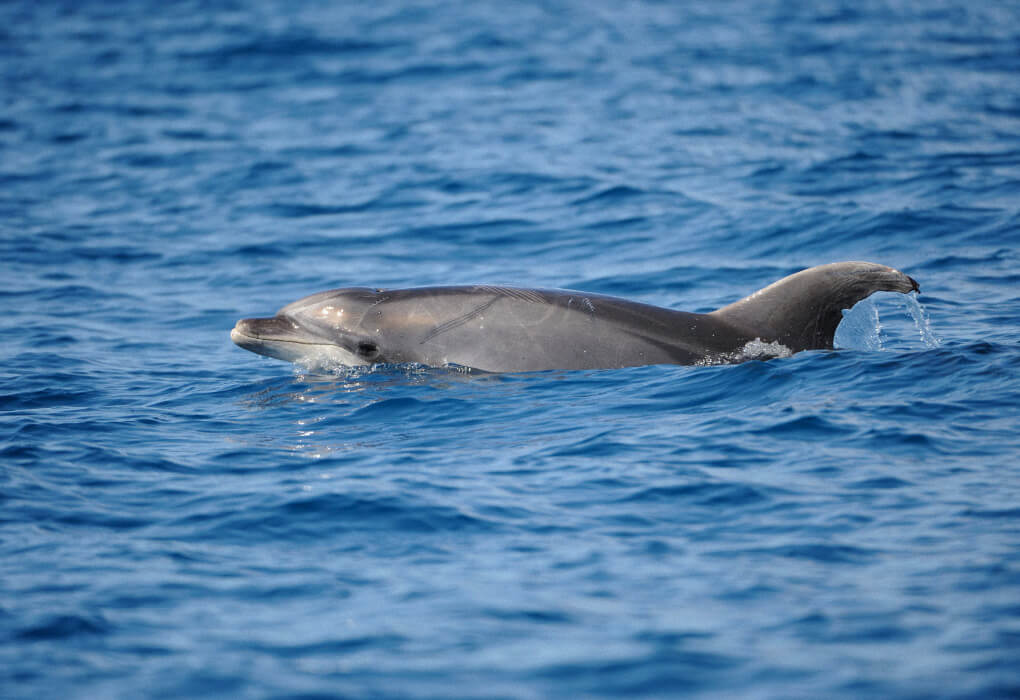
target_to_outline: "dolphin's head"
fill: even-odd
[[[378,299],[378,292],[365,288],[348,288],[317,293],[284,306],[274,317],[240,319],[230,333],[233,343],[247,350],[274,358],[312,366],[361,365],[382,362],[377,344],[359,330],[365,313]]]

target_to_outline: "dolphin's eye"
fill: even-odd
[[[378,353],[378,347],[375,343],[364,341],[358,343],[357,350],[358,354],[364,357],[371,357]]]

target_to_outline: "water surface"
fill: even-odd
[[[1020,237],[1020,14],[1011,3],[522,3],[326,3],[8,3],[0,7],[0,598],[0,695],[7,697],[736,697],[830,698],[1011,697],[1020,693],[1020,301],[1017,272]],[[840,329],[840,350],[735,365],[493,375],[407,368],[314,375],[234,348],[227,335],[237,318],[266,315],[297,298],[329,287],[485,283],[574,288],[693,311],[709,311],[808,265],[858,258],[896,266],[921,282],[918,302],[884,293],[857,307]]]

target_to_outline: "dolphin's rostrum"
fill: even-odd
[[[399,289],[344,288],[313,294],[284,307],[272,318],[241,319],[230,334],[233,341],[244,349],[280,359],[311,364],[366,365],[380,363],[415,363],[431,366],[457,365],[492,372],[516,372],[555,369],[585,369],[740,360],[742,349],[751,341],[779,344],[790,352],[812,349],[830,349],[843,311],[876,291],[918,292],[917,282],[896,269],[868,262],[841,262],[810,268],[782,279],[737,302],[707,314],[682,312],[607,296],[564,290],[527,289],[495,286],[458,286]]]

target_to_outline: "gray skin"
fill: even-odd
[[[361,365],[383,363],[418,363],[429,366],[457,365],[492,372],[522,372],[555,369],[595,369],[657,364],[690,364],[748,359],[740,353],[751,340],[780,344],[791,352],[812,349],[830,349],[843,311],[877,291],[908,292],[920,290],[915,280],[892,268],[868,262],[841,262],[810,268],[782,279],[741,300],[707,314],[687,313],[607,296],[571,291],[485,286],[460,286],[395,289],[346,288],[317,293],[285,306],[272,318],[240,319],[230,336],[238,346],[263,355],[310,365]]]

